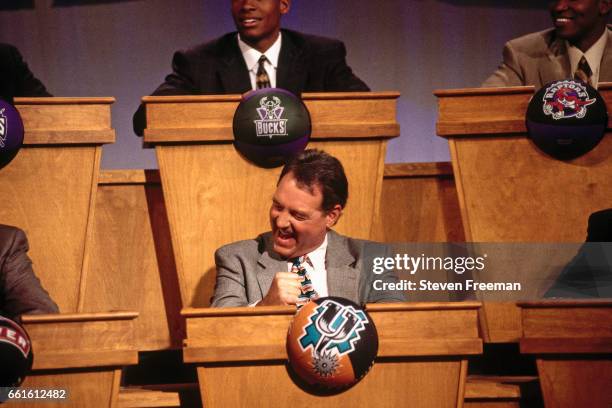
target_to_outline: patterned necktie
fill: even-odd
[[[590,85],[592,85],[592,71],[585,57],[583,56],[580,61],[576,70],[574,74],[574,78]]]
[[[309,276],[304,265],[307,263],[312,267],[312,263],[307,255],[300,257],[292,259],[293,264],[291,268],[291,273],[296,273],[302,278],[301,283],[301,293],[298,297],[298,308],[312,299],[316,299],[319,297],[313,286]]]
[[[265,69],[264,65],[268,60],[265,55],[261,55],[258,61],[258,69],[256,75],[256,88],[259,89],[266,88],[270,88],[271,86],[270,80],[267,72]]]

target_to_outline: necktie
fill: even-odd
[[[576,70],[574,74],[574,79],[577,79],[592,86],[591,75],[592,77],[592,71],[585,57],[583,56],[580,61]]]
[[[256,75],[256,88],[259,89],[266,88],[270,88],[271,86],[270,80],[268,74],[265,69],[264,63],[268,61],[265,55],[261,55],[258,61],[258,69]]]
[[[291,270],[292,273],[296,273],[302,278],[301,283],[301,294],[299,295],[298,308],[309,301],[309,300],[318,298],[318,295],[313,286],[309,276],[308,275],[305,266],[306,262],[312,266],[311,262],[307,255],[293,259],[293,264]]]

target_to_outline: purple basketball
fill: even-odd
[[[0,99],[0,169],[2,168],[11,162],[17,154],[23,143],[24,135],[24,129],[22,120],[20,115],[16,108],[10,104]]]
[[[311,131],[311,123],[309,113],[302,101],[289,91],[276,88],[267,88],[254,91],[246,95],[237,108],[233,120],[234,146],[245,158],[259,166],[267,168],[282,166],[288,159],[304,150],[308,144]]]
[[[569,160],[582,156],[597,146],[604,136],[608,120],[605,101],[597,91],[589,85],[579,81],[568,79],[549,83],[536,92],[529,104],[526,116],[526,124],[529,136],[536,146],[548,155],[561,160]]]

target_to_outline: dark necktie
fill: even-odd
[[[312,266],[312,262],[310,260],[307,255],[305,256],[299,257],[292,260],[293,264],[291,270],[292,273],[296,273],[302,278],[301,283],[301,293],[298,297],[298,308],[312,299],[318,298],[318,295],[313,286],[309,276],[308,275],[305,266],[306,262]]]
[[[264,65],[268,60],[265,55],[261,55],[258,61],[258,69],[256,75],[256,88],[259,89],[266,88],[270,88],[271,86],[270,80],[267,72]]]
[[[592,85],[592,71],[585,57],[583,56],[580,61],[576,70],[574,74],[574,78],[590,85]]]

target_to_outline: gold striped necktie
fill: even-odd
[[[268,60],[265,55],[261,55],[258,61],[258,69],[256,75],[256,88],[259,89],[266,88],[270,88],[271,86],[270,80],[267,72],[264,65]]]
[[[588,63],[588,62],[583,55],[574,74],[574,78],[592,86],[592,71]]]

